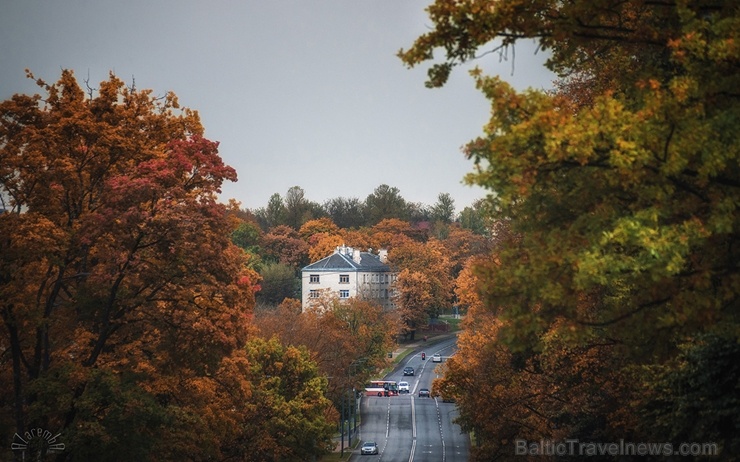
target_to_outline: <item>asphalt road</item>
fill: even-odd
[[[380,453],[376,456],[359,456],[359,446],[350,460],[358,460],[392,462],[463,462],[468,460],[469,450],[469,436],[462,433],[460,427],[451,422],[458,414],[454,403],[442,403],[440,398],[418,398],[418,392],[420,388],[432,389],[432,380],[437,377],[436,367],[443,363],[455,350],[455,337],[425,348],[426,360],[422,361],[420,351],[408,356],[393,373],[386,376],[385,380],[408,381],[411,393],[393,397],[366,396],[361,399],[362,422],[359,436],[361,441],[375,441],[378,445]],[[415,376],[403,376],[402,368],[409,365],[415,369]],[[432,363],[431,358],[434,353],[440,353],[443,359],[441,363]]]

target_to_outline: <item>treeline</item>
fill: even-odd
[[[418,204],[409,204],[401,197],[397,188],[381,185],[363,202],[356,199],[337,198],[328,201],[322,206],[306,199],[300,186],[291,187],[284,199],[278,194],[273,195],[267,207],[252,210],[238,209],[233,203],[231,213],[240,221],[232,235],[233,242],[249,254],[250,267],[259,272],[261,289],[257,294],[258,308],[271,309],[287,298],[300,298],[300,271],[305,266],[332,254],[336,247],[346,245],[364,250],[385,248],[390,251],[389,260],[398,272],[404,269],[395,248],[417,245],[420,249],[405,249],[406,253],[422,255],[424,246],[432,241],[440,244],[440,249],[452,263],[448,265],[430,265],[450,281],[456,277],[464,259],[483,250],[490,234],[490,219],[486,218],[483,199],[466,208],[457,216],[454,201],[447,193],[440,194],[438,202],[429,207]],[[444,297],[438,297],[437,306],[428,310],[433,316],[451,306],[453,295],[451,286],[445,283]],[[354,226],[342,226],[338,223],[350,224]]]
[[[264,232],[279,225],[285,225],[297,230],[305,223],[313,219],[328,218],[340,228],[344,229],[372,227],[385,219],[396,219],[414,224],[425,222],[447,224],[457,220],[461,226],[479,234],[486,234],[485,216],[482,210],[482,200],[465,207],[458,215],[454,199],[447,193],[439,193],[437,202],[431,205],[409,202],[403,198],[399,189],[382,183],[364,199],[339,197],[328,200],[322,204],[312,201],[305,197],[304,190],[298,186],[291,187],[283,197],[278,193],[273,194],[265,207],[245,211],[253,216]]]
[[[245,251],[250,265],[259,275],[260,290],[256,293],[258,317],[262,311],[273,310],[287,299],[300,299],[300,271],[304,266],[332,254],[337,247],[344,245],[361,249],[387,249],[389,266],[399,274],[395,290],[398,294],[399,316],[403,321],[391,335],[399,334],[413,337],[418,327],[424,326],[444,312],[450,312],[455,301],[454,282],[468,259],[485,253],[489,247],[490,238],[462,227],[457,223],[412,223],[395,219],[385,219],[371,227],[342,229],[328,218],[309,220],[297,230],[285,225],[279,225],[265,232],[241,210],[233,214],[243,216],[232,235],[233,242]]]

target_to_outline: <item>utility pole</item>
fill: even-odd
[[[341,444],[340,457],[343,457],[344,449],[344,423],[345,411],[344,394],[343,392],[341,398],[341,402],[340,409],[341,407],[340,416],[340,432]]]

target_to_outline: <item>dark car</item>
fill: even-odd
[[[418,397],[430,397],[430,390],[426,388],[420,388],[418,392]]]
[[[415,374],[414,368],[410,367],[405,367],[403,370],[403,375],[406,376],[414,376]]]
[[[361,455],[373,455],[378,454],[378,448],[376,443],[374,442],[364,442],[361,448]]]

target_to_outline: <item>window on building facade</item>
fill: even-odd
[[[347,274],[340,274],[339,278],[339,282],[344,284],[344,283],[348,284],[349,282],[349,275]]]
[[[318,298],[319,296],[319,290],[310,290],[309,297],[312,298]]]
[[[340,298],[343,299],[349,298],[349,290],[339,290]]]
[[[315,274],[311,274],[313,275],[310,275],[310,283],[319,283],[319,275]]]

